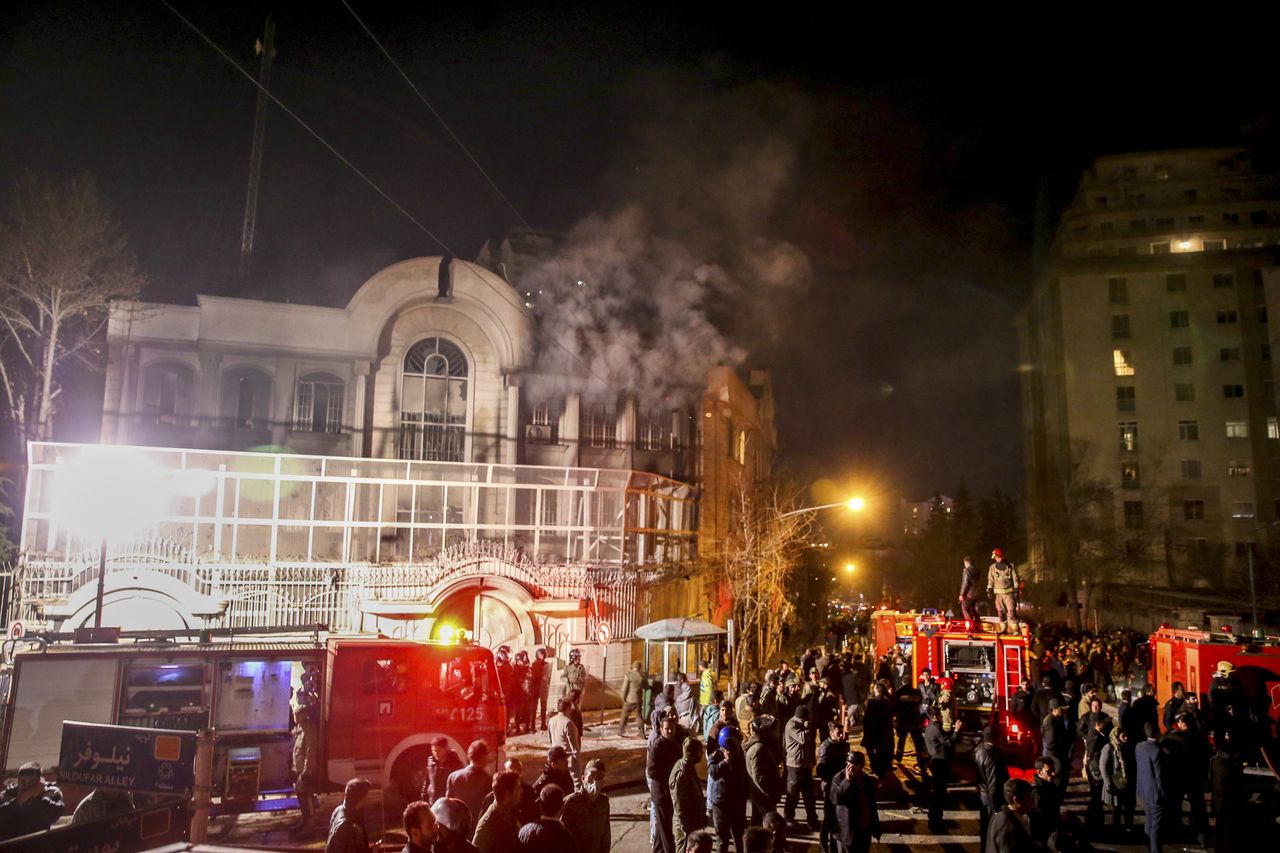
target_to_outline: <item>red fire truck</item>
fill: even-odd
[[[0,766],[11,772],[27,760],[56,768],[64,720],[158,728],[215,731],[214,787],[224,812],[264,807],[261,798],[276,796],[278,808],[290,794],[291,700],[307,672],[318,687],[321,783],[333,789],[360,775],[412,799],[418,795],[432,740],[443,735],[462,756],[473,739],[483,739],[498,753],[505,742],[506,712],[490,650],[471,644],[392,640],[373,636],[321,637],[318,633],[310,639],[262,639],[184,643],[138,640],[107,644],[35,643],[12,655],[8,692],[0,709]]]
[[[1227,661],[1234,666],[1234,675],[1250,705],[1257,708],[1268,707],[1273,719],[1280,718],[1280,637],[1258,639],[1234,636],[1229,626],[1218,626],[1217,630],[1176,629],[1163,626],[1150,635],[1149,641],[1153,665],[1152,678],[1161,707],[1172,696],[1172,682],[1182,682],[1187,692],[1207,696],[1219,661]]]

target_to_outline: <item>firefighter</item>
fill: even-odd
[[[976,625],[981,624],[977,609],[978,587],[978,572],[972,557],[966,556],[963,560],[962,578],[959,597],[963,619]]]
[[[1016,569],[1011,562],[1005,561],[1003,550],[998,548],[993,550],[991,555],[993,562],[989,568],[987,589],[995,598],[997,614],[1005,623],[1017,622],[1017,596],[1020,580]]]
[[[315,664],[306,664],[301,676],[299,689],[295,692],[293,713],[295,726],[293,751],[292,755],[295,778],[295,792],[301,812],[299,822],[291,829],[295,835],[309,831],[314,812],[317,806],[319,744],[321,711],[319,689],[319,670]]]

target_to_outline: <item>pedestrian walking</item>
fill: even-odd
[[[520,852],[525,853],[582,853],[579,843],[572,833],[564,826],[561,820],[565,797],[564,791],[558,785],[548,785],[540,791],[538,800],[540,815],[538,821],[522,826],[517,836]]]
[[[707,804],[702,783],[696,771],[704,753],[702,743],[694,738],[686,738],[682,746],[682,757],[672,766],[667,782],[672,807],[670,827],[676,853],[686,853],[689,835],[706,827]]]
[[[563,748],[568,759],[568,768],[574,784],[568,790],[575,789],[581,777],[581,769],[579,763],[579,755],[581,751],[581,730],[572,718],[576,708],[570,698],[560,700],[557,713],[548,722],[548,733],[551,745]]]
[[[992,819],[1005,805],[1004,794],[1005,783],[1009,780],[1007,764],[1000,751],[1002,732],[997,726],[989,725],[982,729],[981,740],[974,753],[977,786],[980,798],[980,853],[988,853],[988,829]]]
[[[1157,736],[1156,724],[1148,720],[1144,725],[1145,740],[1136,746],[1135,759],[1137,770],[1137,797],[1143,801],[1145,813],[1145,831],[1148,838],[1150,853],[1161,853],[1161,845],[1167,837],[1167,818],[1165,811],[1168,803],[1165,786],[1165,766],[1164,757]]]
[[[893,751],[893,717],[892,708],[884,684],[877,682],[872,688],[872,694],[866,705],[863,728],[862,745],[867,754],[872,772],[878,776],[883,776],[890,770]]]
[[[787,723],[784,730],[784,745],[786,772],[786,798],[784,808],[784,816],[790,824],[794,822],[797,798],[803,798],[806,814],[807,823],[811,831],[817,831],[820,827],[816,814],[812,770],[816,759],[810,748],[809,725],[809,707],[802,705],[796,709],[795,714]]]
[[[870,849],[872,840],[881,838],[881,830],[876,801],[876,781],[865,773],[866,757],[862,752],[850,752],[847,758],[845,770],[833,780],[827,807],[834,807],[837,839],[839,844],[839,853],[867,853]]]
[[[1071,752],[1072,744],[1069,721],[1066,717],[1065,706],[1060,698],[1054,697],[1049,704],[1049,712],[1041,722],[1042,755],[1053,760],[1055,764],[1055,776],[1059,778],[1058,784],[1065,790],[1065,786],[1060,777],[1069,775],[1071,766]]]
[[[1103,790],[1103,801],[1112,811],[1112,825],[1118,827],[1122,826],[1130,830],[1134,827],[1135,805],[1135,786],[1136,782],[1133,750],[1128,738],[1128,733],[1123,727],[1113,726],[1108,737],[1108,743],[1103,746],[1099,756],[1099,766]]]
[[[649,783],[651,803],[655,831],[653,847],[654,853],[676,853],[673,831],[673,800],[670,782],[673,768],[682,756],[681,741],[677,740],[677,719],[673,716],[664,716],[661,722],[658,735],[650,742],[646,756],[646,777]],[[700,796],[701,786],[697,785]],[[702,812],[705,818],[705,805]]]
[[[899,764],[904,760],[906,742],[910,740],[918,772],[923,780],[928,778],[927,755],[924,747],[923,728],[924,719],[921,712],[922,697],[919,689],[914,685],[908,683],[897,695],[894,707],[894,725],[897,734],[896,747],[894,751],[894,761]]]
[[[820,850],[826,853],[836,853],[838,830],[835,811],[831,806],[832,785],[840,775],[844,773],[847,760],[850,751],[846,731],[837,720],[828,724],[828,735],[818,747],[816,770],[821,783],[820,788],[824,805],[822,822],[819,839]]]
[[[685,675],[679,673],[675,693],[675,706],[680,724],[690,731],[696,730],[699,722],[698,711],[697,692],[693,685]]]
[[[622,688],[622,698],[623,706],[619,728],[619,736],[625,735],[627,725],[633,713],[636,715],[641,737],[646,733],[646,720],[641,714],[641,707],[648,678],[642,671],[643,663],[637,659],[632,665],[624,677]]]
[[[368,841],[364,818],[364,802],[373,784],[365,779],[351,779],[345,784],[343,800],[334,810],[331,816],[330,825],[324,853],[368,853]]]
[[[743,836],[747,823],[748,780],[740,732],[736,727],[728,726],[720,731],[718,741],[719,749],[710,756],[708,765],[709,793],[707,801],[718,840],[718,853],[727,853],[731,842],[736,853],[743,853]]]
[[[842,674],[841,685],[846,711],[845,727],[850,727],[860,722],[862,718],[862,709],[869,695],[871,674],[861,654],[855,654],[848,670]]]
[[[608,853],[611,846],[610,799],[603,791],[606,774],[606,763],[600,759],[591,759],[584,768],[582,788],[565,798],[561,820],[577,840],[581,853]]]
[[[774,749],[776,722],[772,716],[761,715],[752,720],[752,735],[744,747],[749,784],[749,798],[751,802],[750,824],[761,825],[765,816],[775,811],[784,790],[784,784],[780,770],[781,758]]]
[[[468,748],[468,765],[449,775],[446,787],[446,797],[462,800],[467,806],[473,821],[481,814],[481,809],[485,796],[492,789],[492,776],[487,767],[490,755],[489,747],[485,741],[477,739]]]

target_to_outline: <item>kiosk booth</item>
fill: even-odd
[[[727,634],[726,629],[701,619],[673,617],[656,621],[637,628],[634,634],[645,642],[644,653],[645,671],[660,674],[663,685],[677,683],[677,676],[697,681],[697,663],[706,660],[719,675],[722,637]],[[655,661],[654,655],[660,656],[660,663]]]

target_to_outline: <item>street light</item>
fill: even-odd
[[[814,512],[826,509],[838,507],[844,507],[853,512],[861,511],[865,505],[865,501],[860,497],[854,497],[844,501],[836,502],[798,509],[783,513],[778,517],[783,518],[807,512]]]
[[[847,563],[845,566],[845,573],[851,574],[855,572],[856,568],[855,564],[851,563]]]

